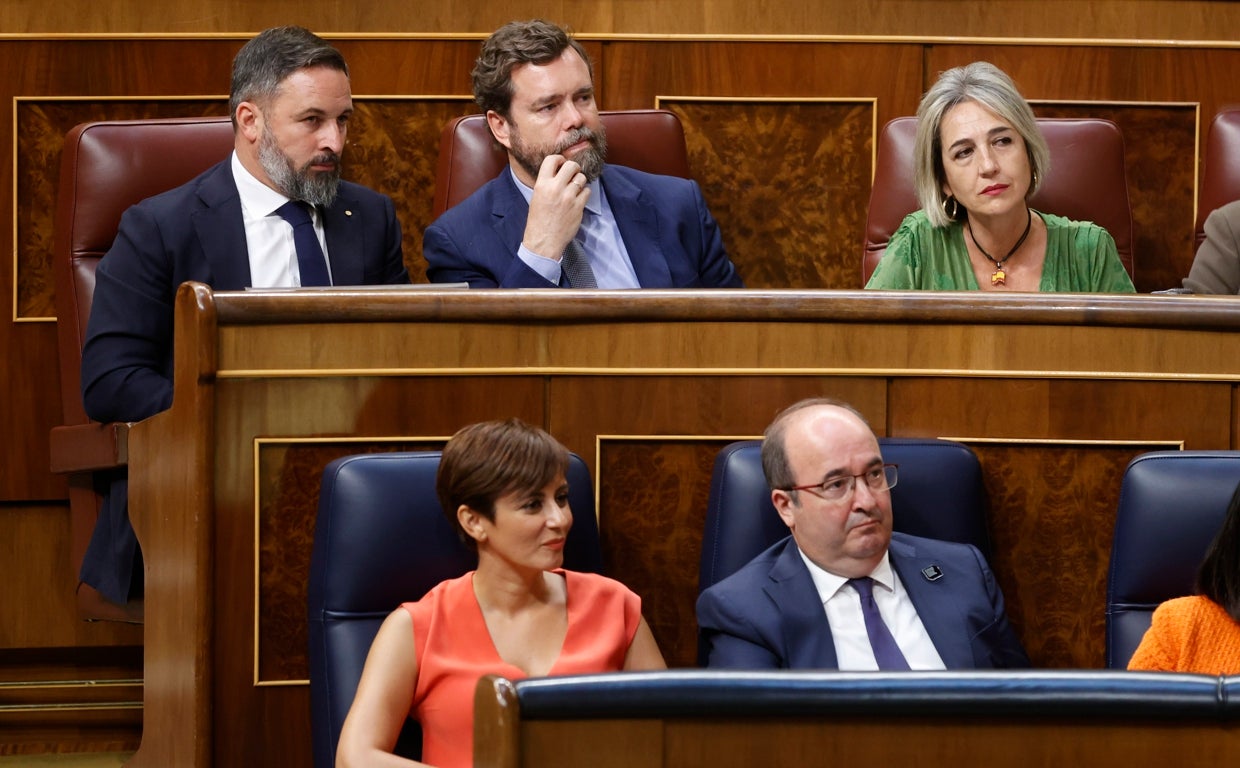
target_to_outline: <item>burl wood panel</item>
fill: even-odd
[[[348,149],[344,155],[344,176],[350,180],[383,192],[393,198],[397,218],[402,227],[404,260],[413,282],[426,284],[426,263],[422,256],[422,233],[433,221],[432,212],[441,129],[450,119],[478,111],[472,101],[465,99],[415,99],[381,100],[355,99],[355,110],[350,126]]]
[[[870,194],[875,108],[873,101],[783,101],[759,103],[727,100],[691,101],[666,98],[658,105],[676,112],[684,123],[690,163],[713,215],[720,224],[727,250],[748,288],[853,288],[859,283],[858,250]]]
[[[1105,600],[1110,548],[1121,480],[1126,463],[1142,452],[1168,448],[1164,445],[999,444],[976,443],[971,446],[980,457],[989,504],[989,523],[993,550],[990,562],[1004,594],[1008,615],[1035,668],[1102,668],[1105,664]]]
[[[1138,291],[1145,292],[1180,286],[1182,278],[1188,274],[1195,250],[1192,234],[1196,184],[1194,158],[1198,125],[1196,105],[1157,105],[1069,104],[1038,103],[1033,105],[1036,115],[1047,117],[1093,117],[1111,120],[1120,127],[1124,138],[1126,175],[1134,224],[1134,282]]]
[[[1148,450],[1185,449],[1223,449],[1230,448],[1232,385],[1182,382],[1044,381],[906,378],[892,381],[889,429],[893,434],[950,437],[967,442],[980,456],[988,494],[994,571],[1007,600],[1008,612],[1036,668],[1101,668],[1105,662],[1105,587],[1114,517],[1124,468],[1133,457]],[[1177,402],[1177,408],[1149,408],[1151,402]]]
[[[163,99],[138,101],[50,100],[22,100],[15,103],[17,154],[15,202],[17,298],[15,316],[25,318],[55,317],[54,284],[51,261],[57,194],[64,135],[77,124],[89,121],[227,115],[227,105],[225,100],[202,100]]]
[[[352,454],[441,449],[442,442],[386,441],[325,442],[265,443],[259,446],[258,521],[258,636],[257,679],[261,682],[305,681],[308,677],[306,607],[310,559],[314,536],[314,525],[323,470],[328,463],[338,458]]]
[[[677,441],[606,440],[600,447],[600,530],[606,574],[620,581],[642,597],[643,613],[669,666],[693,666],[696,662],[696,621],[694,609],[697,595],[697,579],[711,470],[717,451],[730,441],[685,440]]]

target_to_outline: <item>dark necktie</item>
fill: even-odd
[[[858,579],[852,579],[848,581],[859,594],[867,634],[877,663],[880,670],[910,670],[909,665],[888,628],[882,618],[873,596],[873,583],[870,577]]]
[[[306,203],[291,200],[277,209],[277,213],[292,226],[294,241],[300,271],[300,285],[304,287],[315,286],[331,286],[324,254],[314,229]]]
[[[570,288],[596,288],[597,286],[593,272],[587,257],[581,245],[577,240],[573,239],[568,243],[562,256],[561,268]]]

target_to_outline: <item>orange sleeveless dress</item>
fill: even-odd
[[[473,701],[476,684],[483,675],[495,673],[515,680],[527,677],[523,671],[502,661],[494,647],[472,587],[473,572],[439,584],[418,601],[400,606],[411,614],[419,672],[410,714],[420,723],[423,733],[422,761],[438,768],[469,768],[473,763]],[[596,574],[556,570],[566,577],[568,627],[561,651],[549,674],[554,675],[619,671],[641,620],[640,598],[618,582]]]

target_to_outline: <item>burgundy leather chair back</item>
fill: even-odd
[[[1240,199],[1240,109],[1220,111],[1214,118],[1209,128],[1203,163],[1201,187],[1195,226],[1195,249],[1205,241],[1204,224],[1209,213],[1225,204]]]
[[[78,125],[67,134],[63,150],[54,235],[53,255],[64,424],[87,423],[80,392],[81,353],[95,284],[95,267],[115,239],[122,212],[141,200],[180,185],[227,157],[233,146],[233,135],[229,118],[207,117],[199,118],[95,122]]]
[[[71,558],[75,580],[97,518],[102,498],[95,490],[93,471],[123,467],[125,450],[119,445],[115,425],[93,425],[87,420],[80,391],[81,357],[95,284],[95,268],[114,241],[123,211],[139,201],[182,184],[228,156],[233,146],[233,134],[229,118],[204,117],[196,118],[94,122],[75,126],[64,141],[55,223],[53,255],[63,415],[63,426],[52,429],[51,460],[53,470],[69,475]],[[120,608],[107,602],[92,588],[81,583],[77,590],[78,615],[84,619],[143,620],[140,601]]]
[[[1134,272],[1132,211],[1127,188],[1122,132],[1112,121],[1098,119],[1037,118],[1037,122],[1049,146],[1052,167],[1030,204],[1038,210],[1077,220],[1091,221],[1105,228],[1115,240],[1119,256],[1130,276]],[[867,282],[904,217],[918,208],[913,182],[913,147],[917,121],[915,117],[901,117],[888,122],[880,132],[876,154],[876,164],[867,220],[862,265],[862,286]]]
[[[690,178],[689,167],[683,127],[677,114],[664,110],[630,110],[599,113],[607,132],[608,162],[652,173]],[[508,163],[506,150],[494,140],[484,115],[475,114],[456,118],[445,125],[441,135],[433,214],[436,218],[446,210],[461,202],[484,184],[497,176]]]

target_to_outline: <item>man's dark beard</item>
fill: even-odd
[[[269,178],[279,191],[291,199],[303,201],[315,206],[328,207],[335,200],[340,179],[340,158],[335,152],[328,152],[317,156],[300,169],[294,168],[291,159],[281,151],[273,134],[265,125],[259,145],[259,161]],[[335,167],[330,171],[310,171],[311,165],[333,163]]]
[[[519,132],[514,130],[511,134],[512,142],[512,154],[519,164],[532,178],[537,179],[541,165],[547,156],[554,154],[563,154],[565,150],[584,139],[590,143],[587,149],[580,151],[571,159],[578,164],[589,182],[601,176],[605,163],[607,146],[605,129],[601,125],[597,131],[584,127],[577,129],[554,147],[531,147],[522,141]]]

